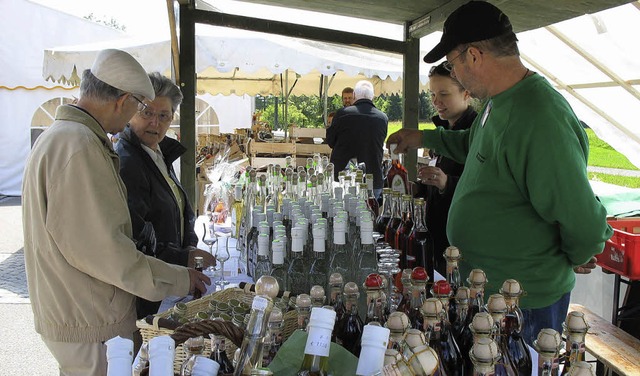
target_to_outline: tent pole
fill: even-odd
[[[169,23],[171,43],[172,71],[174,82],[180,82],[179,69],[179,49],[176,30],[177,30],[176,24],[174,4],[174,0],[166,0],[167,4],[167,7]]]
[[[403,56],[403,128],[414,129],[418,129],[419,97],[418,98],[419,90],[420,42],[419,38],[411,38],[410,27],[409,23],[405,23],[405,50]],[[412,150],[405,155],[404,165],[407,167],[410,180],[415,180],[417,171],[417,150]]]
[[[323,101],[323,123],[325,123],[325,129],[326,128],[328,128],[329,124],[326,124],[327,117],[328,95],[328,78],[326,75],[322,75],[323,91],[322,89]]]
[[[284,107],[283,116],[284,120],[283,124],[284,130],[284,138],[285,142],[288,142],[288,129],[289,125],[288,118],[288,112],[289,90],[289,72],[287,69],[285,72],[285,82],[284,101],[283,105]]]

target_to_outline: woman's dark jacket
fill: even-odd
[[[159,144],[171,179],[176,183],[183,197],[184,211],[180,213],[179,207],[172,190],[162,174],[150,156],[142,147],[139,139],[128,125],[120,134],[115,149],[120,159],[120,175],[127,188],[129,210],[131,215],[134,237],[139,249],[147,254],[163,260],[169,263],[186,266],[188,262],[189,248],[197,245],[198,239],[194,231],[195,215],[175,174],[172,163],[187,150],[178,141],[166,136]],[[156,313],[160,303],[144,301],[139,298],[137,305],[139,318]],[[184,216],[184,228],[180,228],[181,216]],[[148,231],[150,223],[154,231]],[[155,241],[155,253],[151,244]]]
[[[425,223],[431,234],[434,241],[435,259],[435,264],[436,270],[444,276],[446,272],[446,263],[443,254],[445,249],[450,245],[446,235],[446,228],[449,210],[454,191],[465,166],[443,156],[432,154],[432,158],[437,158],[436,167],[440,168],[447,176],[447,182],[443,193],[440,193],[438,187],[425,185],[420,183],[416,184],[417,192],[413,192],[415,197],[425,197],[426,205]],[[454,124],[452,130],[461,130],[470,128],[477,114],[470,106]],[[449,125],[448,121],[440,119],[437,115],[431,119],[436,126],[449,129]]]

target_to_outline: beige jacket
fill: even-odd
[[[59,108],[53,125],[39,137],[34,146],[25,171],[22,192],[25,260],[29,292],[34,314],[36,331],[48,340],[66,342],[91,342],[104,341],[117,335],[130,337],[135,328],[135,295],[154,301],[163,299],[167,295],[187,295],[189,288],[189,276],[186,268],[166,263],[137,251],[131,239],[132,229],[127,203],[126,189],[119,175],[119,161],[105,132],[94,118],[79,108],[67,105]]]

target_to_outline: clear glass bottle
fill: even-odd
[[[520,296],[524,293],[518,281],[511,279],[507,279],[503,284],[500,293],[504,296],[507,307],[507,312],[504,321],[504,334],[508,340],[508,352],[518,375],[527,376],[532,375],[532,361],[529,347],[525,342],[522,336],[522,332],[524,323],[524,317],[518,302]]]
[[[272,242],[272,263],[270,271],[270,275],[276,279],[283,290],[286,290],[288,285],[288,267],[285,263],[285,240],[282,238],[275,238]]]
[[[310,291],[311,303],[312,307],[323,307],[326,299],[326,296],[325,291],[323,287],[319,285],[313,285]]]
[[[429,277],[429,281],[434,281],[435,255],[433,240],[431,234],[427,228],[424,221],[425,215],[425,201],[421,198],[414,199],[415,223],[409,238],[407,256],[409,258],[408,265],[412,265],[410,260],[412,257],[415,261],[415,265],[424,266],[427,271]]]
[[[396,229],[394,242],[395,248],[401,251],[400,266],[401,268],[412,267],[420,265],[427,265],[425,264],[418,264],[414,252],[417,248],[411,244],[410,245],[411,238],[414,228],[414,223],[412,211],[411,195],[403,195],[401,202],[401,221]]]
[[[180,375],[183,376],[190,376],[192,372],[197,356],[201,356],[205,348],[204,343],[204,339],[201,335],[197,337],[193,337],[186,340],[183,345],[183,349],[186,355],[185,359],[181,366]]]
[[[344,285],[344,280],[343,276],[339,273],[332,273],[329,278],[329,287],[330,291],[329,300],[329,305],[333,307],[333,308],[336,313],[336,322],[340,321],[346,312],[346,307],[345,307],[342,293]],[[335,327],[334,329],[334,335],[335,333]]]
[[[361,221],[361,237],[360,237],[362,245],[358,261],[356,275],[356,280],[364,282],[367,276],[372,273],[377,273],[378,270],[377,265],[377,257],[375,247],[373,240],[373,223],[370,219],[366,218]]]
[[[262,356],[262,349],[263,339],[266,334],[268,321],[269,316],[273,308],[273,302],[270,296],[261,294],[261,289],[260,280],[256,285],[256,292],[258,295],[253,299],[249,321],[247,325],[241,347],[240,356],[234,372],[234,376],[250,375],[252,369],[261,366]],[[275,289],[275,294],[271,292],[273,296],[277,295],[277,284],[274,279]],[[272,278],[268,276],[261,278]]]
[[[346,281],[353,279],[353,275],[352,270],[353,270],[352,261],[350,257],[346,243],[345,234],[346,224],[343,218],[335,218],[333,228],[334,232],[333,236],[334,244],[332,255],[329,267],[329,273],[340,273]]]
[[[358,313],[358,303],[359,293],[358,286],[353,282],[348,282],[344,288],[344,294],[346,302],[346,313],[342,320],[338,322],[338,328],[336,336],[336,342],[356,356],[357,358],[360,353],[360,337],[361,339],[364,324]]]
[[[331,333],[335,323],[335,312],[329,309],[314,307],[311,313],[308,329],[308,335],[304,353],[305,353],[302,364],[297,374],[299,376],[328,376],[328,362],[329,358]]]
[[[226,351],[226,338],[223,336],[217,336],[210,333],[211,341],[211,346],[212,350],[209,358],[215,361],[220,365],[219,373],[224,374],[229,374],[234,372],[234,367],[231,361],[228,357]]]
[[[309,317],[311,310],[311,297],[307,294],[299,294],[296,299],[295,306],[297,313],[297,318],[298,322],[297,329],[301,330],[306,331],[307,326],[309,321]]]
[[[410,310],[411,304],[412,290],[411,277],[412,269],[403,269],[401,276],[402,290],[402,297],[400,303],[398,304],[397,311],[403,312],[407,315]]]
[[[309,268],[305,263],[303,256],[303,246],[305,229],[300,227],[296,227],[292,229],[292,253],[293,257],[290,263],[288,276],[290,284],[288,290],[294,295],[298,295],[309,291],[309,283],[308,274]]]
[[[268,328],[267,334],[264,339],[262,367],[268,367],[275,357],[283,342],[282,334],[283,322],[283,313],[278,307],[274,307],[269,317]]]
[[[384,237],[385,241],[391,245],[392,247],[397,248],[395,242],[395,233],[397,228],[402,221],[401,212],[401,193],[395,191],[391,193],[391,216],[388,222],[384,232]]]
[[[394,191],[399,192],[402,194],[410,194],[409,186],[408,181],[408,174],[406,169],[403,165],[401,161],[401,155],[393,153],[397,144],[389,144],[389,151],[391,158],[391,168],[387,174],[387,186],[391,188]]]
[[[243,186],[237,183],[234,187],[234,202],[231,209],[231,228],[232,232],[231,236],[237,239],[238,243],[240,243],[244,240],[244,236],[241,235],[240,231],[244,206],[243,199]]]
[[[256,281],[264,275],[270,275],[271,271],[271,264],[268,257],[269,251],[269,234],[261,233],[258,237],[258,247],[257,260],[255,268],[254,281]]]
[[[382,209],[376,219],[375,226],[375,231],[384,236],[386,228],[391,217],[391,205],[392,201],[391,192],[392,192],[390,188],[383,188],[382,196],[383,200]]]
[[[366,174],[365,176],[366,180],[367,202],[368,207],[373,214],[374,221],[377,220],[380,213],[378,200],[375,197],[373,192],[374,188],[373,186],[374,180],[373,174]]]
[[[314,285],[327,286],[328,270],[328,261],[325,256],[325,228],[322,224],[316,223],[313,229],[313,247],[314,253],[313,262],[310,266],[308,276],[309,284],[313,286]]]
[[[582,312],[572,311],[568,313],[564,323],[563,324],[563,328],[566,339],[566,360],[561,375],[569,375],[573,367],[580,362],[584,361],[585,351],[585,337],[589,327]]]

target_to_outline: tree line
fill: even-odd
[[[287,110],[288,122],[304,128],[324,127],[323,108],[323,100],[317,96],[290,96]],[[255,99],[255,110],[260,113],[260,120],[268,123],[272,129],[282,129],[284,116],[284,107],[282,98],[275,96],[263,96],[257,95]],[[387,115],[390,121],[402,121],[402,109],[403,97],[398,94],[382,94],[373,99],[375,106]],[[433,107],[428,93],[423,91],[419,95],[419,121],[429,121],[436,113]],[[342,100],[339,94],[328,98],[327,105],[327,114],[342,108]]]

